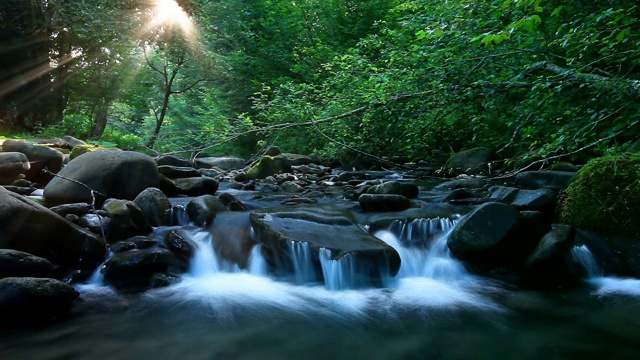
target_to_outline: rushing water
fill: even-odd
[[[189,272],[180,283],[166,288],[149,291],[139,296],[118,294],[106,286],[80,286],[82,301],[75,305],[70,315],[51,324],[14,329],[0,333],[0,359],[347,359],[637,359],[640,352],[640,285],[637,280],[608,278],[596,275],[578,289],[540,292],[513,288],[469,274],[461,264],[450,256],[444,235],[453,224],[451,219],[424,219],[411,222],[397,222],[388,229],[374,234],[398,250],[402,260],[401,269],[395,278],[387,280],[385,288],[359,288],[349,274],[354,264],[349,255],[334,261],[326,248],[320,251],[321,270],[311,266],[309,249],[302,243],[290,244],[296,274],[293,279],[277,279],[269,275],[258,245],[252,249],[247,271],[219,260],[208,232],[195,230],[193,237],[198,247]],[[573,250],[573,256],[585,266],[598,266],[589,262],[588,248]]]

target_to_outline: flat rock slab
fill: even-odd
[[[276,273],[292,271],[292,244],[309,246],[311,261],[318,264],[320,251],[325,256],[329,250],[331,260],[338,261],[348,255],[350,260],[355,264],[354,271],[364,273],[371,278],[371,283],[376,283],[383,275],[395,275],[400,268],[400,258],[396,250],[358,226],[347,216],[338,211],[334,212],[311,206],[299,207],[293,210],[272,209],[262,210],[251,213],[250,221],[258,239],[266,248],[267,259],[269,263],[276,267]]]

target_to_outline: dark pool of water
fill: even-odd
[[[586,285],[580,289],[542,292],[503,288],[499,285],[485,282],[475,283],[472,287],[425,281],[408,282],[393,289],[382,289],[332,292],[319,287],[289,285],[246,274],[230,274],[205,280],[197,280],[138,296],[120,296],[106,288],[82,289],[82,301],[75,305],[70,316],[47,325],[5,329],[0,332],[0,359],[348,359],[638,359],[640,355],[640,296],[599,292],[596,287]]]

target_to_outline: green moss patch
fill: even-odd
[[[579,171],[575,179],[567,189],[567,197],[559,209],[560,220],[572,224],[606,234],[640,237],[640,154],[624,154],[597,158],[590,161]]]

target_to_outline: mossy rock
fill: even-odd
[[[291,166],[288,161],[285,157],[280,155],[273,157],[266,155],[261,158],[261,160],[247,171],[247,178],[250,180],[263,179],[270,176],[280,173],[289,172],[291,171]]]
[[[567,189],[567,197],[559,208],[560,221],[572,224],[604,234],[640,237],[640,224],[638,220],[640,216],[640,153],[617,155],[601,157],[589,161],[578,173],[574,180]]]
[[[101,150],[119,150],[119,149],[111,147],[102,146],[102,145],[85,144],[82,144],[74,146],[69,156],[69,160],[72,160],[77,157],[83,154],[90,152]]]

